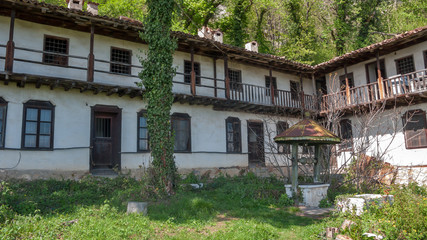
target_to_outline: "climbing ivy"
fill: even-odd
[[[146,58],[140,60],[143,67],[140,77],[146,90],[145,96],[148,102],[147,113],[147,119],[148,129],[150,136],[150,143],[152,162],[150,169],[151,178],[156,186],[161,190],[168,194],[173,194],[173,187],[176,176],[176,167],[173,155],[174,145],[174,139],[171,131],[170,112],[173,101],[172,86],[172,79],[175,74],[175,70],[172,66],[173,60],[173,53],[177,45],[175,40],[171,38],[170,31],[172,24],[172,16],[174,8],[174,0],[146,0],[148,13],[144,21],[144,30],[140,35],[142,39],[148,44],[148,50],[146,54]]]

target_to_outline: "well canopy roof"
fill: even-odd
[[[341,139],[333,133],[322,126],[315,121],[311,119],[304,119],[278,135],[273,139],[277,143],[283,143],[290,144],[295,143],[312,145],[319,144],[336,144],[341,142]]]

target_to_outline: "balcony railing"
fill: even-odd
[[[31,49],[18,46],[12,47],[14,52],[12,60],[13,73],[26,74],[68,79],[87,82],[91,71],[93,76],[91,79],[96,83],[117,86],[136,87],[135,83],[140,81],[138,74],[142,69],[141,65],[117,63],[97,58],[93,58],[93,69],[91,70],[89,62],[91,58],[87,56],[80,56],[68,54],[63,54]],[[188,73],[176,72],[176,75],[173,79],[173,92],[179,94],[208,97],[259,105],[268,106],[273,106],[298,109],[302,108],[313,111],[318,111],[317,99],[311,95],[304,94],[303,92],[298,93],[250,84],[229,82],[227,87],[227,80],[216,77],[216,74],[212,77],[193,75]],[[66,65],[57,65],[47,64],[43,62],[43,54],[49,54],[67,58]],[[128,66],[130,69],[130,74],[123,74],[111,73],[110,68],[111,64],[119,64]],[[5,67],[7,56],[6,45],[0,45],[0,69],[4,69],[8,72]],[[190,83],[187,79],[191,79]]]
[[[422,92],[427,91],[427,69],[421,70],[409,73],[390,77],[381,81],[382,86],[380,87],[378,82],[368,84],[356,87],[350,88],[348,92],[345,90],[323,96],[321,106],[321,112],[327,112],[339,110],[356,106],[370,104],[381,100],[385,100]]]

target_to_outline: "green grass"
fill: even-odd
[[[317,239],[317,234],[327,226],[338,225],[332,220],[316,220],[296,215],[294,209],[281,206],[280,198],[284,193],[283,184],[273,178],[261,179],[250,176],[232,178],[220,177],[206,184],[205,189],[195,190],[179,188],[176,195],[168,198],[156,198],[145,182],[123,177],[112,179],[103,179],[87,178],[80,181],[58,181],[54,180],[25,182],[16,180],[4,182],[0,185],[0,239],[164,239]],[[126,214],[126,205],[129,200],[150,201],[148,215]],[[67,224],[68,220],[76,220],[75,224]]]

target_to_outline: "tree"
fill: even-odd
[[[144,32],[141,33],[141,38],[148,43],[148,50],[146,58],[140,60],[144,70],[139,74],[146,91],[145,96],[148,100],[147,117],[148,130],[150,134],[150,145],[152,158],[151,171],[151,177],[154,183],[168,194],[173,194],[173,187],[176,176],[176,167],[173,155],[174,145],[174,139],[171,131],[170,112],[173,101],[172,88],[172,79],[175,72],[172,66],[173,60],[173,53],[177,46],[176,41],[172,39],[170,34],[172,23],[172,14],[174,10],[174,0],[147,0],[147,7],[148,13],[144,21]]]

